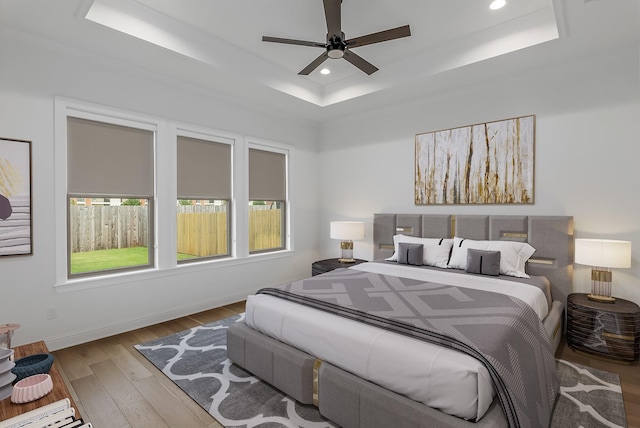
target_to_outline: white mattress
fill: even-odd
[[[481,418],[493,400],[495,394],[489,374],[484,366],[475,359],[462,353],[383,330],[351,320],[271,296],[259,294],[248,297],[246,307],[246,323],[252,328],[363,378],[449,414],[468,419]],[[546,315],[548,306],[546,298],[540,289],[520,283],[475,276],[470,280],[468,275],[447,271],[436,271],[397,265],[376,263],[365,263],[351,268],[355,269],[472,288],[488,289],[517,297],[531,305],[542,320]]]

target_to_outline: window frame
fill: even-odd
[[[174,123],[172,131],[172,139],[175,143],[175,177],[176,195],[174,203],[175,205],[179,199],[177,193],[178,178],[177,173],[177,155],[178,137],[186,137],[221,144],[228,144],[231,150],[230,163],[230,183],[231,187],[230,191],[231,195],[230,199],[216,199],[218,200],[227,200],[227,226],[228,230],[227,243],[228,253],[224,255],[200,257],[192,259],[178,261],[176,257],[176,264],[179,266],[189,266],[197,263],[212,262],[218,262],[224,260],[234,259],[237,257],[236,240],[237,219],[235,202],[237,198],[237,187],[235,184],[238,178],[238,171],[243,169],[238,163],[243,161],[237,154],[238,146],[242,139],[238,134],[213,129],[184,123]],[[176,241],[174,247],[176,255],[177,253],[177,229],[173,235]],[[177,204],[174,215],[174,224],[177,219]]]
[[[290,172],[294,151],[292,146],[236,133],[139,113],[54,95],[54,179],[53,212],[55,280],[54,285],[58,292],[72,292],[107,286],[119,286],[171,276],[178,276],[188,272],[208,271],[262,261],[291,257],[293,253],[291,226]],[[144,269],[129,269],[117,272],[103,271],[94,275],[68,278],[68,215],[67,172],[67,115],[126,126],[132,126],[155,131],[154,158],[153,234],[154,266]],[[179,132],[187,132],[197,138],[209,136],[227,138],[233,141],[232,156],[232,198],[230,202],[230,256],[210,259],[198,259],[191,263],[178,264],[176,255],[177,245],[177,227],[176,223],[177,207],[177,146],[176,139]],[[250,145],[261,150],[280,150],[287,155],[286,246],[282,250],[248,254],[248,149]]]
[[[61,250],[61,243],[64,243],[65,252],[56,251],[56,285],[62,285],[79,281],[105,277],[113,277],[126,273],[149,271],[156,268],[157,262],[157,219],[156,204],[157,184],[156,180],[157,160],[158,130],[161,126],[161,121],[152,117],[113,109],[88,103],[56,97],[54,102],[55,114],[55,151],[54,155],[56,171],[55,176],[55,183],[56,242]],[[67,121],[69,117],[83,119],[153,132],[153,194],[138,197],[149,201],[148,247],[149,253],[148,264],[136,266],[75,274],[71,274],[70,211],[70,197],[97,197],[101,198],[114,197],[137,197],[132,195],[111,195],[95,194],[89,195],[69,194],[67,178],[68,172],[68,144]]]
[[[290,176],[292,157],[292,147],[288,145],[271,141],[255,138],[248,138],[246,143],[245,152],[246,163],[245,188],[246,193],[245,204],[247,210],[246,215],[246,238],[245,242],[246,246],[247,254],[252,257],[292,250],[291,221],[290,209],[291,205],[290,200]],[[277,248],[265,249],[249,251],[249,205],[252,200],[249,197],[249,149],[254,149],[285,155],[285,200],[276,202],[282,202],[283,206],[282,215],[282,246]]]

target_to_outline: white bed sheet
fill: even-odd
[[[315,356],[320,359],[428,406],[465,419],[478,419],[483,416],[491,403],[495,394],[489,374],[485,367],[475,359],[462,353],[424,342],[271,296],[258,294],[248,297],[246,305],[246,323],[254,329]],[[448,271],[442,272],[389,264],[365,263],[351,268],[355,269],[473,288],[480,288],[517,296],[532,306],[542,319],[546,315],[547,307],[546,298],[541,290],[519,283],[475,276],[470,283],[468,276]]]

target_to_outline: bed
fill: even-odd
[[[299,300],[286,300],[275,291],[248,297],[246,322],[231,326],[228,335],[228,355],[231,360],[303,403],[316,405],[325,417],[344,427],[429,426],[492,426],[537,426],[519,419],[507,411],[499,376],[478,355],[461,353],[459,348],[420,341],[382,325],[360,325],[360,319],[333,313],[322,308],[301,306]],[[521,293],[530,288],[520,282],[530,280],[496,277],[517,296],[491,298],[507,300],[497,308],[488,305],[483,311],[506,311],[512,301],[527,301],[527,311],[535,314],[550,352],[555,352],[562,332],[564,302],[572,287],[573,221],[571,217],[529,216],[468,216],[376,214],[374,218],[374,262],[322,275],[313,281],[302,282],[307,288],[318,289],[321,281],[338,285],[346,275],[373,282],[399,278],[415,287],[425,283],[441,284],[469,295],[475,293],[469,289],[495,287],[495,280],[484,275],[469,275],[457,269],[428,268],[385,261],[398,251],[397,236],[440,239],[456,237],[458,246],[463,238],[468,242],[526,243],[536,249],[526,265],[526,275],[543,284],[528,297]],[[545,384],[537,388],[551,388]]]

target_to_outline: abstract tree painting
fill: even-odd
[[[420,134],[415,135],[415,205],[456,204],[532,204],[534,200],[534,167],[535,115],[521,117]]]
[[[31,190],[31,142],[29,141],[0,138],[0,256],[32,254]]]

